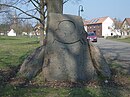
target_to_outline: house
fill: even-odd
[[[89,24],[90,20],[84,20],[83,22],[84,24],[84,28],[87,33],[87,24]]]
[[[110,28],[112,27],[113,23],[113,19],[111,19],[111,18],[107,16],[108,17],[105,17],[95,18],[89,21],[89,23],[87,20],[87,24],[85,21],[84,24],[85,25],[87,26],[87,32],[95,32],[98,38],[99,37],[104,37],[116,35],[117,34],[113,32]]]
[[[121,32],[122,36],[130,36],[130,18],[125,18],[121,25]]]
[[[116,18],[113,19],[113,24],[111,28],[110,26],[111,32],[112,30],[115,34],[115,35],[120,37],[121,35],[121,27],[122,21],[121,21]]]
[[[6,34],[9,36],[16,36],[16,34],[14,30],[12,29]]]
[[[37,35],[40,35],[43,28],[43,26],[42,24],[38,23],[34,26],[34,30]],[[45,31],[43,33],[44,36],[46,36],[46,31]],[[46,26],[47,25],[43,25],[45,26],[44,30],[45,30],[46,30],[47,27]]]

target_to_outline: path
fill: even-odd
[[[97,43],[94,43],[95,45],[99,47],[104,56],[108,62],[116,62],[124,71],[125,72],[129,74],[130,74],[130,44],[128,43],[118,42],[114,41],[101,38],[99,38]]]

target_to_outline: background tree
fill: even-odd
[[[1,35],[7,35],[7,31],[11,30],[10,29],[10,25],[6,23],[2,23],[1,25],[0,23],[0,31]]]
[[[35,18],[37,24],[37,20],[41,25],[40,38],[40,44],[43,45],[44,34],[43,33],[46,29],[47,22],[46,24],[47,18],[47,7],[48,9],[48,13],[49,11],[53,12],[55,8],[53,8],[56,3],[52,0],[5,0],[3,1],[0,2],[1,9],[2,7],[4,8],[8,8],[18,10],[19,14],[18,13],[19,18],[24,19],[32,19],[34,20]],[[57,2],[56,0],[57,4],[62,5],[59,3],[63,2],[61,3],[67,3],[68,1],[72,1],[76,2],[77,1],[81,1],[79,0],[57,0]],[[57,7],[55,11],[55,12],[62,11],[63,11],[63,7],[64,6],[60,6],[58,7],[62,7],[62,9],[60,9]],[[50,5],[47,6],[47,1],[49,5],[50,3]]]
[[[28,22],[30,21],[24,21],[22,24],[22,32],[26,32],[29,36],[29,33],[33,31],[33,27],[31,23]]]
[[[8,18],[11,17],[10,12],[10,8],[9,8],[5,6],[0,5],[0,21],[1,19],[0,24],[0,33],[3,35],[7,35],[7,31],[11,30],[10,29],[11,20]],[[0,3],[4,2],[0,0]]]

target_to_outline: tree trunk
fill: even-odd
[[[50,13],[49,16],[49,24],[47,38],[47,43],[45,51],[45,55],[43,67],[43,75],[45,79],[45,80],[52,81],[58,80],[59,81],[70,81],[74,82],[81,81],[86,81],[91,80],[97,78],[98,73],[99,74],[108,77],[106,76],[110,76],[110,72],[109,68],[103,68],[107,65],[105,61],[101,55],[99,51],[93,46],[90,47],[88,40],[87,42],[85,37],[86,33],[83,26],[82,18],[77,16],[67,15],[58,14],[54,13]],[[92,49],[94,50],[89,50]],[[100,65],[102,64],[103,66]]]
[[[99,75],[103,77],[109,78],[111,74],[110,70],[105,60],[100,52],[97,48],[87,41],[86,40],[86,33],[83,27],[83,25],[82,18],[78,16],[66,15],[58,14],[54,13],[50,13],[49,16],[49,24],[47,36],[47,43],[45,47],[44,46],[37,49],[36,50],[31,56],[25,60],[21,67],[19,74],[29,79],[31,79],[36,76],[39,72],[41,72],[39,76],[45,81],[69,81],[73,82],[82,81],[87,81],[91,80],[96,79]]]
[[[44,45],[44,40],[43,42],[44,38],[44,32],[45,28],[44,30],[45,24],[45,12],[44,11],[45,7],[45,3],[46,3],[47,3],[47,9],[49,14],[50,12],[57,13],[63,13],[63,0],[46,0],[47,1],[45,2],[46,1],[44,0],[40,0],[40,10],[41,12],[40,16],[41,22],[42,26],[41,24],[40,35],[40,44],[43,45]]]
[[[37,49],[36,50],[31,56],[31,59],[30,57],[26,59],[25,60],[21,67],[20,71],[20,75],[25,77],[31,79],[37,75],[38,76],[44,80],[51,81],[56,81],[54,80],[61,81],[70,81],[74,82],[81,81],[86,81],[94,79],[98,77],[97,75],[101,75],[104,77],[110,77],[111,73],[109,68],[105,60],[100,52],[97,48],[93,46],[87,41],[86,40],[86,33],[83,26],[82,18],[78,16],[67,15],[63,15],[62,13],[63,9],[63,0],[47,0],[49,14],[47,36],[47,42],[46,46],[41,47]],[[42,72],[39,74],[40,70]]]
[[[69,15],[64,15],[60,14],[50,13],[49,16],[49,24],[47,38],[47,43],[45,53],[44,66],[43,70],[44,78],[47,80],[52,81],[56,80],[61,81],[65,80],[66,81],[74,81],[72,82],[81,81],[85,81],[91,79],[92,79],[92,77],[96,75],[96,73],[93,66],[92,67],[92,63],[88,47],[88,43],[86,42],[84,37],[85,33],[83,26],[82,20],[80,17]]]
[[[44,56],[44,46],[41,46],[37,48],[33,51],[35,52],[33,52],[26,58],[21,66],[20,70],[19,71],[19,75],[20,77],[24,77],[28,79],[32,79],[34,77],[40,72],[41,72],[43,64]]]
[[[45,14],[44,10],[45,4],[44,0],[40,0],[40,12],[41,10],[40,18],[41,22],[40,29],[40,45],[43,45],[44,44],[43,39],[44,41],[44,32],[45,28],[44,30],[45,24]]]
[[[48,13],[63,13],[63,0],[47,0],[47,3]]]

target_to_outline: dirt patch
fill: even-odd
[[[0,69],[0,81],[1,85],[3,85],[7,83],[9,83],[10,79],[16,76],[17,71],[18,73],[19,67],[19,66],[15,67],[11,67],[8,69]]]

